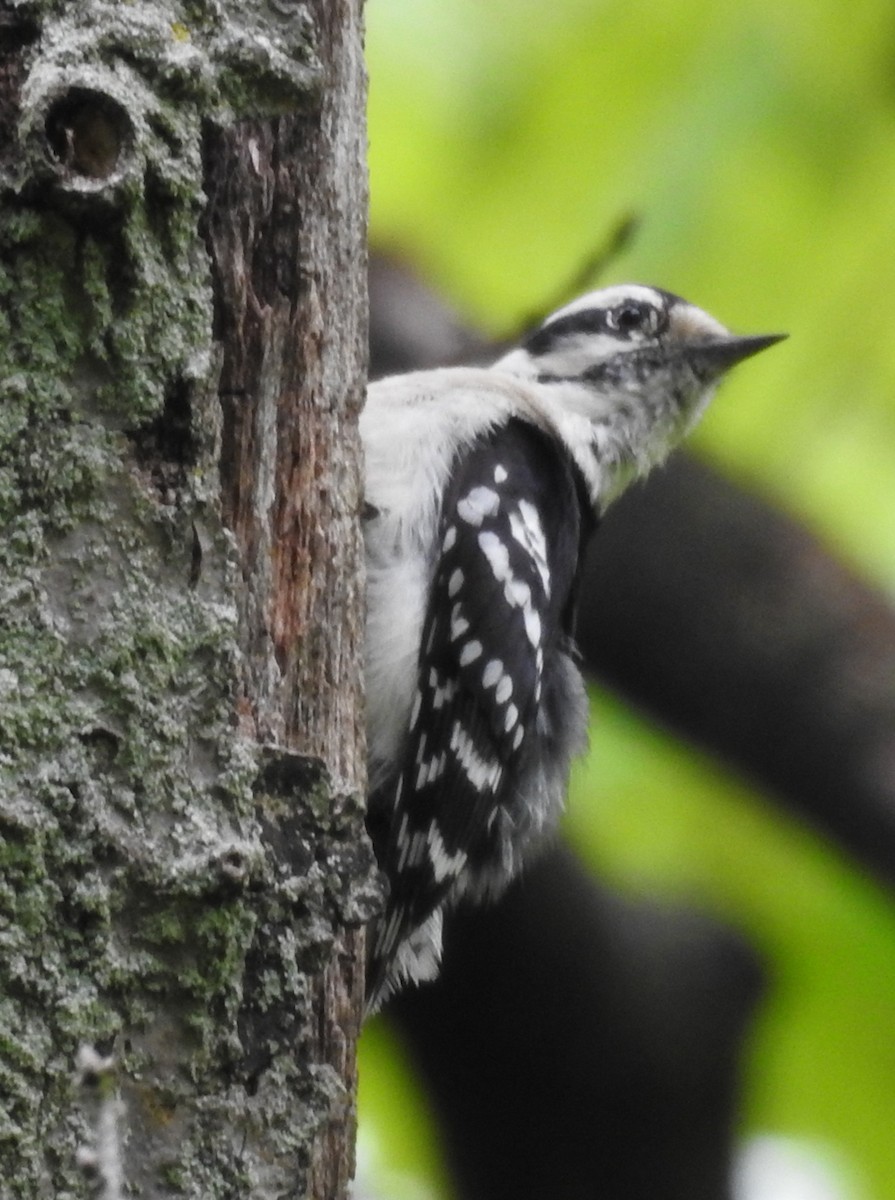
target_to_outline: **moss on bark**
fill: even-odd
[[[325,967],[340,928],[361,923],[372,901],[358,788],[331,785],[324,763],[257,745],[241,718],[244,642],[238,598],[243,566],[219,508],[220,423],[211,275],[203,233],[203,131],[208,124],[308,105],[320,84],[310,21],[265,3],[35,2],[17,8],[19,39],[2,101],[18,113],[17,131],[0,156],[0,897],[0,1157],[4,1197],[83,1196],[98,1137],[86,1073],[74,1065],[84,1045],[109,1058],[109,1079],[129,1136],[124,1177],[137,1192],[201,1197],[278,1195],[301,1186],[317,1126],[351,1101],[332,1069],[302,1061],[309,979]]]

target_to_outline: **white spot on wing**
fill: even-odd
[[[506,597],[509,603],[515,607],[525,608],[530,607],[531,601],[531,589],[524,581],[520,581],[512,578],[506,585],[505,590]]]
[[[469,622],[462,615],[460,603],[456,603],[453,608],[451,613],[450,634],[450,639],[452,642],[458,640],[469,628]]]
[[[492,531],[485,531],[479,534],[478,541],[497,581],[503,583],[505,599],[510,606],[521,609],[527,636],[532,646],[539,651],[542,633],[540,615],[533,605],[531,587],[523,580],[517,579],[513,576],[509,561],[508,549]],[[544,559],[543,566],[529,544],[531,530],[524,525],[521,518],[516,518],[520,537],[529,550],[541,575],[546,593],[549,585],[549,573]],[[529,504],[531,520],[537,524],[543,544],[543,534],[540,530],[540,522],[534,507]],[[542,669],[542,657],[539,652],[538,674]]]
[[[507,709],[505,717],[505,732],[509,733],[511,729],[515,726],[518,720],[519,713],[517,708],[514,704],[510,704]]]
[[[457,513],[465,522],[475,527],[480,527],[486,516],[492,516],[497,513],[500,503],[500,498],[497,492],[490,488],[479,486],[471,489],[469,493],[457,503]]]
[[[435,782],[443,772],[446,760],[443,752],[441,755],[435,755],[427,762],[424,761],[420,762],[417,775],[416,786],[417,791],[421,790],[427,783]]]
[[[422,762],[425,755],[427,740],[427,733],[423,732],[420,737],[415,758],[415,762],[418,766]]]
[[[539,647],[541,638],[541,622],[539,614],[532,607],[527,607],[524,611],[523,615],[526,632],[529,639],[533,647]]]
[[[480,657],[483,651],[483,647],[481,642],[477,640],[471,640],[464,645],[460,654],[459,661],[461,667],[465,667]]]
[[[496,533],[489,531],[484,531],[478,535],[478,543],[488,562],[497,581],[505,582],[512,577],[510,567],[508,550]]]
[[[500,484],[506,481],[508,474],[506,468],[499,464],[494,468],[494,479],[495,483]]]
[[[486,689],[493,687],[499,682],[504,671],[503,662],[498,659],[492,659],[487,664],[484,670],[482,679],[483,685]]]
[[[427,839],[425,831],[418,830],[410,836],[408,832],[408,823],[406,814],[404,814],[396,839],[399,850],[397,866],[398,871],[403,871],[408,866],[417,866],[427,859]]]
[[[402,850],[407,846],[409,841],[408,836],[408,816],[405,811],[401,817],[396,834],[396,843]]]
[[[446,531],[443,539],[442,548],[443,552],[446,553],[450,551],[456,543],[457,535],[457,530],[455,525],[451,525]]]
[[[458,721],[454,721],[450,745],[458,763],[475,789],[481,793],[496,791],[502,779],[503,767],[498,760],[487,761],[478,753],[469,735]]]
[[[442,686],[441,683],[433,694],[432,704],[434,710],[440,710],[446,702],[450,703],[456,695],[457,685],[455,680],[445,680]]]
[[[513,691],[513,682],[509,675],[504,674],[500,680],[495,693],[495,697],[498,703],[503,704],[509,699]]]
[[[454,597],[463,585],[464,581],[464,576],[461,568],[456,568],[450,577],[448,584],[448,594],[450,598]]]
[[[449,878],[458,876],[467,862],[467,856],[465,852],[459,851],[453,854],[448,851],[438,828],[433,825],[429,831],[428,838],[429,856],[435,880],[440,883]]]
[[[538,510],[529,500],[521,499],[518,504],[518,511],[511,512],[509,516],[511,531],[515,539],[530,555],[540,576],[545,593],[549,598],[550,590],[550,574],[547,562],[547,552],[546,541]]]

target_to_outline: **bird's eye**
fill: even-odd
[[[629,333],[642,330],[650,330],[654,324],[654,312],[649,306],[632,301],[626,301],[608,312],[608,323],[610,327],[621,333]]]

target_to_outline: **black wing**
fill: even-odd
[[[537,732],[535,719],[541,699],[545,667],[568,631],[581,539],[581,508],[574,469],[560,446],[534,427],[516,419],[463,452],[455,463],[442,511],[437,555],[423,631],[417,690],[399,774],[372,803],[389,822],[377,831],[375,814],[369,824],[379,860],[390,882],[387,908],[376,933],[368,976],[368,994],[376,998],[387,985],[389,969],[402,942],[438,909],[471,869],[485,867],[495,821],[512,803],[514,777]]]

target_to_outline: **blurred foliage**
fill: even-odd
[[[399,1043],[392,1035],[386,1022],[377,1017],[365,1026],[361,1042],[358,1101],[360,1116],[357,1174],[362,1200],[366,1200],[369,1188],[370,1200],[449,1200],[452,1194],[448,1174],[440,1153],[436,1122]]]
[[[895,340],[889,331],[895,284],[895,9],[890,0],[789,0],[604,0],[367,0],[373,243],[406,257],[471,320],[498,334],[542,308],[627,212],[640,215],[640,233],[600,283],[636,278],[678,291],[744,333],[789,330],[790,340],[731,378],[694,439],[699,451],[801,518],[837,553],[881,586],[895,593]],[[709,765],[601,697],[592,759],[582,768],[568,832],[601,872],[622,886],[688,895],[744,928],[768,957],[775,983],[749,1049],[746,1126],[824,1139],[853,1166],[874,1200],[895,1197],[895,1147],[890,1128],[895,1105],[895,908],[835,852]]]
[[[644,218],[640,235],[606,281],[632,277],[677,290],[742,331],[789,330],[791,341],[732,380],[697,437],[701,446],[734,474],[750,477],[824,532],[838,549],[895,589],[892,525],[895,512],[895,341],[888,332],[895,281],[895,10],[889,0],[796,0],[783,6],[771,0],[629,0],[603,3],[582,0],[368,0],[372,238],[407,255],[470,317],[498,333],[545,302],[625,212],[636,211]]]
[[[608,695],[600,694],[594,703],[593,753],[576,768],[565,831],[601,876],[627,890],[698,902],[745,931],[768,965],[771,985],[750,1042],[745,1085],[745,1129],[768,1130],[831,1144],[848,1153],[869,1194],[882,1200],[895,1195],[895,1146],[891,1135],[895,1096],[895,907],[886,895],[817,836],[726,776],[721,769],[643,722]]]

